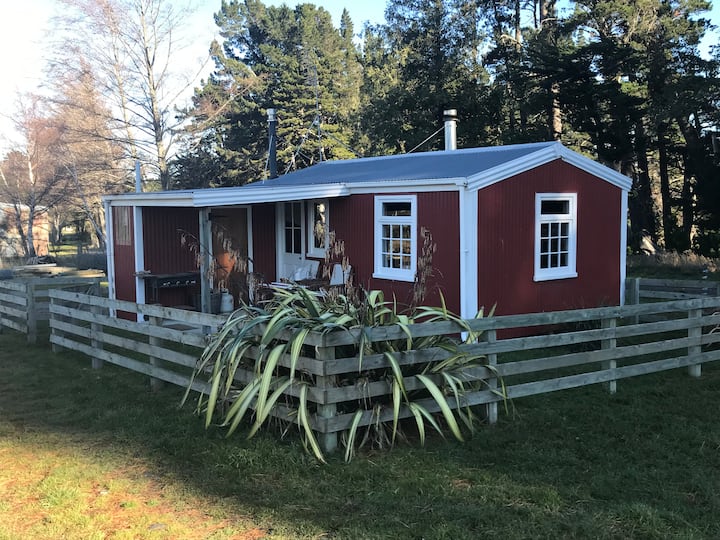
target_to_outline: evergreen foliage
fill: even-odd
[[[716,254],[720,248],[720,192],[717,183],[720,148],[712,134],[718,131],[720,92],[720,58],[701,54],[700,43],[711,27],[703,15],[711,6],[704,0],[579,0],[561,8],[552,0],[533,3],[456,0],[387,0],[386,25],[366,25],[357,35],[347,10],[336,29],[328,12],[311,4],[271,7],[258,0],[224,2],[215,18],[224,42],[211,45],[216,69],[195,96],[194,105],[186,114],[193,124],[182,156],[175,162],[178,185],[216,186],[241,184],[267,178],[267,107],[279,110],[278,172],[282,173],[325,160],[355,157],[354,149],[364,156],[442,149],[441,118],[443,109],[451,107],[459,110],[458,147],[468,147],[555,139],[631,177],[634,182],[630,197],[630,244],[637,249],[644,235],[666,248]]]

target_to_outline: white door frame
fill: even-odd
[[[287,266],[295,264],[294,260],[297,258],[296,264],[299,267],[305,262],[307,229],[306,210],[306,206],[305,201],[288,201],[276,203],[276,280],[278,281],[282,278],[293,278],[286,271]],[[285,249],[285,208],[287,204],[295,204],[299,206],[300,212],[298,227],[300,228],[300,252],[296,253],[288,254]]]

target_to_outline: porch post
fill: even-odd
[[[145,289],[145,281],[141,274],[145,271],[144,250],[143,215],[143,209],[139,206],[133,206],[134,234],[133,245],[134,243],[135,266],[136,278],[135,276],[136,298],[136,304],[145,304],[146,300]],[[137,322],[144,322],[144,317],[141,313],[137,313]]]
[[[210,208],[201,208],[199,211],[199,242],[200,264],[201,302],[201,311],[204,313],[211,313],[211,308],[212,275],[210,275],[212,248],[212,238],[211,223],[209,219]]]

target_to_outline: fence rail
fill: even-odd
[[[481,342],[464,345],[465,351],[486,356],[488,365],[463,370],[455,374],[477,387],[465,394],[460,404],[448,399],[449,407],[484,405],[490,422],[497,418],[497,403],[506,398],[511,399],[605,382],[611,392],[616,391],[617,380],[685,366],[692,376],[699,376],[701,364],[720,360],[720,330],[720,297],[709,297],[614,307],[497,317],[470,321],[472,329],[483,332]],[[76,350],[91,357],[96,368],[106,361],[150,376],[153,386],[165,381],[182,386],[190,385],[191,373],[207,341],[206,330],[223,325],[225,317],[168,308],[115,301],[74,292],[54,291],[50,292],[50,340],[54,347]],[[368,372],[390,373],[391,363],[386,355],[364,355],[361,366],[355,354],[347,356],[358,341],[358,332],[310,334],[296,368],[309,378],[308,399],[313,414],[311,424],[325,450],[333,450],[337,445],[338,434],[357,422],[358,403],[369,400],[391,404],[392,385],[384,376],[368,379]],[[394,353],[395,361],[402,367],[404,386],[408,392],[423,391],[424,385],[415,374],[447,357],[448,353],[441,348]],[[426,323],[409,326],[413,337],[459,333],[461,329],[452,323]],[[295,422],[299,388],[295,384],[286,391],[284,403],[275,407],[274,416]],[[374,342],[408,339],[404,329],[394,327],[364,329],[365,339]],[[392,406],[362,411],[359,423],[363,426],[393,418]],[[521,337],[500,338],[503,330],[534,328],[554,333]],[[255,379],[254,366],[239,367],[235,378],[239,388]],[[436,413],[440,406],[430,397],[419,396],[417,403]],[[111,316],[117,310],[147,319],[143,324]],[[279,360],[278,370],[289,370],[290,360],[287,355]],[[206,381],[195,379],[193,389],[202,392],[207,390]],[[412,411],[406,407],[400,410],[400,417],[411,417]],[[639,322],[641,316],[653,316],[662,320]],[[434,382],[442,384],[442,376],[432,375]],[[501,380],[505,395],[497,389]]]
[[[626,300],[628,304],[636,304],[646,301],[688,299],[707,296],[720,296],[720,282],[704,280],[653,279],[649,278],[626,278]]]
[[[31,277],[0,281],[0,333],[4,326],[26,334],[29,343],[35,343],[37,339],[38,327],[38,321],[49,321],[50,290],[55,289],[71,290],[97,294],[102,278],[58,276],[56,277]]]

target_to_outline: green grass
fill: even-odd
[[[177,410],[183,389],[170,387],[151,394],[147,378],[109,366],[94,372],[87,360],[69,353],[53,355],[46,346],[27,347],[22,336],[6,330],[0,339],[0,539],[41,538],[339,538],[343,539],[396,538],[456,539],[497,538],[720,538],[720,421],[718,417],[720,369],[707,366],[701,379],[691,379],[681,370],[618,382],[618,394],[610,397],[598,386],[518,400],[497,426],[485,428],[466,444],[432,438],[425,448],[403,445],[387,453],[364,453],[346,465],[340,453],[322,467],[306,454],[294,433],[279,442],[267,433],[247,441],[241,432],[228,439],[220,429],[205,430],[190,409]]]

